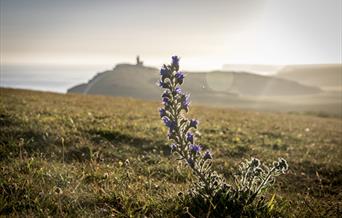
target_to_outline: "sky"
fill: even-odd
[[[1,11],[0,16],[0,60],[1,65],[109,65],[121,62],[135,62],[135,55],[140,55],[146,65],[159,66],[170,59],[170,55],[180,55],[183,68],[194,70],[220,69],[223,64],[268,64],[272,65],[303,64],[341,63],[342,0],[207,0],[174,0],[170,1],[154,0],[96,0],[57,0],[0,0]]]

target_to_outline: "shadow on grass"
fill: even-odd
[[[115,131],[103,130],[94,129],[87,132],[92,136],[90,138],[93,142],[98,144],[102,142],[100,141],[106,140],[116,146],[118,145],[125,144],[131,146],[140,151],[145,151],[149,152],[155,149],[160,150],[162,150],[163,154],[166,155],[170,155],[170,147],[166,144],[164,140],[155,140],[148,138],[138,137],[120,132],[119,131]]]
[[[337,165],[332,165],[318,164],[313,161],[305,160],[304,161],[294,162],[290,163],[291,169],[290,175],[286,178],[290,180],[289,184],[297,184],[290,186],[296,188],[291,192],[304,192],[313,196],[319,197],[323,197],[328,193],[330,197],[333,196],[338,196],[342,187],[342,169]]]
[[[24,128],[14,128],[12,129],[1,129],[4,130],[0,132],[0,159],[6,159],[10,157],[29,157],[36,154],[43,154],[47,155],[46,157],[52,158],[58,160],[63,160],[63,157],[66,162],[71,162],[76,161],[80,162],[89,161],[91,158],[91,148],[87,146],[78,146],[77,139],[70,138],[66,140],[63,147],[60,137],[41,131],[38,129],[30,129],[24,130]]]
[[[6,113],[0,113],[0,127],[3,127],[15,125],[17,122],[14,116],[11,115]]]
[[[18,128],[9,129],[5,128],[0,130],[0,155],[1,159],[7,159],[11,155],[18,156],[20,151],[22,152],[31,153],[36,152],[41,153],[39,152],[55,151],[49,147],[47,142],[44,139],[41,132],[34,130],[30,130],[24,131]]]

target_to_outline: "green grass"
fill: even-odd
[[[0,88],[0,158],[1,162],[0,177],[0,215],[21,216],[78,216],[93,217],[106,216],[125,217],[134,216],[161,217],[172,217],[187,216],[186,209],[179,199],[180,192],[185,194],[193,178],[190,171],[182,164],[177,162],[176,157],[171,155],[166,138],[167,132],[159,118],[157,109],[160,103],[125,98],[75,95],[67,95]],[[342,120],[304,115],[253,112],[225,109],[220,109],[192,106],[190,116],[200,120],[200,129],[199,141],[214,152],[214,169],[223,174],[228,181],[232,180],[240,162],[244,159],[253,156],[270,163],[279,157],[287,158],[290,168],[288,174],[279,177],[275,185],[268,191],[267,198],[275,194],[276,204],[274,210],[286,217],[337,217],[342,210]]]

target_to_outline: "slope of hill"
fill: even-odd
[[[149,98],[157,98],[156,92],[154,96],[153,93],[157,91],[156,86],[152,83],[156,83],[158,75],[157,69],[153,68],[144,67],[135,65],[123,64],[118,64],[113,70],[109,70],[98,74],[93,78],[86,84],[82,84],[69,89],[68,92],[73,93],[93,94],[102,95],[123,96],[142,97],[146,96]]]
[[[170,155],[170,149],[166,138],[167,132],[160,120],[157,110],[161,103],[118,97],[90,96],[71,94],[59,94],[9,89],[0,89],[1,96],[0,101],[0,216],[39,217],[57,216],[62,217],[170,217],[187,216],[179,194],[184,194],[192,178],[187,169],[176,163],[176,156]],[[225,175],[227,181],[231,182],[240,162],[244,159],[253,156],[270,163],[279,157],[284,157],[289,161],[290,170],[288,174],[280,177],[270,193],[275,193],[275,204],[273,210],[277,217],[336,217],[341,208],[342,170],[342,137],[342,119],[323,118],[275,113],[265,113],[191,106],[191,116],[200,120],[200,128],[199,143],[211,149],[215,160],[213,164],[214,169]]]
[[[342,64],[318,64],[314,65],[290,65],[285,67],[277,73],[277,77],[299,82],[299,83],[312,86],[316,86],[324,89],[331,90],[338,90],[342,91]]]
[[[249,72],[257,74],[266,75],[272,75],[277,73],[280,69],[284,67],[283,65],[271,65],[253,64],[225,64],[221,67],[224,71],[243,72]]]
[[[315,87],[302,85],[295,82],[284,79],[275,78],[270,76],[265,76],[244,72],[233,72],[216,71],[203,74],[206,76],[203,78],[206,82],[206,85],[212,90],[217,91],[217,82],[221,88],[224,82],[226,85],[226,90],[231,91],[240,95],[245,96],[289,96],[304,95],[317,94],[321,90]],[[191,78],[196,75],[192,74],[188,77]]]

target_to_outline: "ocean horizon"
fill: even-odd
[[[68,89],[74,86],[79,84],[88,82],[94,76],[98,73],[111,69],[107,66],[101,66],[93,65],[89,66],[79,65],[59,66],[51,65],[0,65],[0,87],[13,88],[27,89],[31,90],[48,91],[62,93],[66,93]]]

